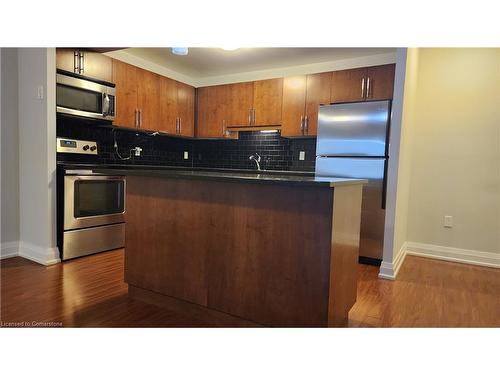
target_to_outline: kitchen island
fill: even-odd
[[[104,169],[99,172],[127,175],[126,196],[126,224],[125,277],[131,297],[171,308],[182,308],[202,309],[208,313],[232,316],[265,326],[296,327],[314,327],[345,326],[349,311],[356,299],[360,219],[363,180],[319,178],[309,175],[280,174],[135,168],[131,169]]]

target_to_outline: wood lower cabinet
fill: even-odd
[[[286,137],[309,136],[313,136],[317,135],[317,131],[318,109],[321,104],[329,104],[330,98],[331,72],[302,76],[288,77],[284,78],[283,89],[282,127],[281,134]]]
[[[113,81],[116,86],[116,111],[114,125],[135,128],[138,126],[138,97],[137,72],[139,69],[132,65],[124,63],[118,60],[113,59]]]
[[[370,100],[380,100],[391,99],[393,96],[394,82],[395,64],[389,64],[385,65],[364,68],[335,71],[332,74],[331,91],[331,103],[348,102],[352,102]]]
[[[58,48],[56,51],[56,68],[63,70],[82,75],[83,76],[109,82],[112,82],[112,60],[111,58],[100,53],[88,51],[83,49],[78,49]]]
[[[283,78],[279,78],[273,79],[254,81],[253,92],[253,126],[281,125],[282,107],[283,83]]]

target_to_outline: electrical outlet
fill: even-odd
[[[300,151],[299,154],[299,159],[300,161],[304,161],[305,159],[305,151]]]
[[[133,149],[135,156],[141,156],[142,148],[138,147],[136,147]]]
[[[453,226],[453,216],[444,216],[444,227],[447,228],[452,228]]]
[[[188,151],[184,151],[184,160],[185,160],[189,159],[189,155]]]

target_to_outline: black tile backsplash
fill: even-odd
[[[261,168],[271,170],[283,170],[314,171],[316,138],[298,139],[282,138],[279,133],[246,132],[240,132],[239,139],[215,139],[211,140],[182,138],[163,135],[150,136],[146,133],[108,126],[59,115],[57,122],[57,136],[77,139],[98,141],[99,156],[68,154],[57,154],[57,160],[67,162],[86,162],[106,164],[132,164],[214,168],[247,169],[256,169],[255,163],[249,159],[250,154],[257,153],[261,156]],[[128,157],[131,149],[137,146],[142,147],[142,155],[138,157],[133,156],[128,160],[121,160],[116,154],[114,148],[114,137],[117,142],[121,156]],[[299,151],[305,151],[305,161],[299,161]],[[187,150],[189,154],[189,160],[184,160],[184,154]]]

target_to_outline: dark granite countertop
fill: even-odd
[[[224,169],[187,169],[183,167],[156,166],[146,165],[122,165],[57,163],[68,172],[72,170],[88,170],[98,173],[114,175],[153,176],[157,177],[178,178],[236,181],[258,183],[271,183],[288,184],[304,186],[331,187],[342,185],[358,184],[367,182],[367,180],[359,179],[336,178],[328,177],[317,177],[313,172],[289,171],[282,171],[268,170],[264,171],[248,170]]]

